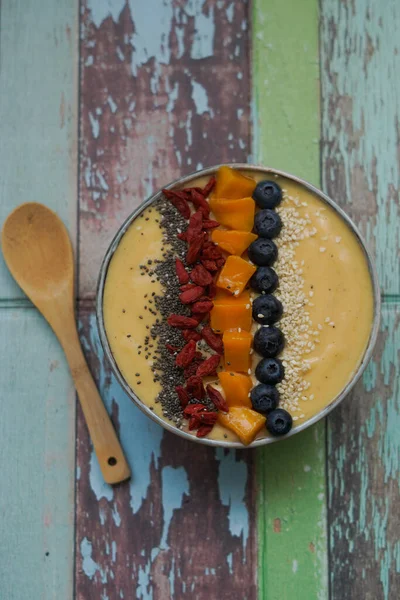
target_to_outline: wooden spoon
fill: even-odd
[[[56,214],[46,207],[37,203],[28,203],[20,206],[11,213],[4,224],[2,234],[2,250],[9,269],[20,286],[47,320],[57,336],[65,352],[104,479],[108,484],[114,484],[130,478],[130,470],[110,419],[97,390],[85,360],[79,341],[74,312],[74,268],[72,248],[66,228]]]

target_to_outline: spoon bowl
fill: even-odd
[[[28,203],[21,206],[9,215],[3,229],[2,245],[3,253],[9,269],[14,277],[25,292],[35,302],[53,298],[56,294],[64,293],[67,288],[73,291],[73,255],[70,240],[66,230],[60,219],[49,208],[37,203]]]

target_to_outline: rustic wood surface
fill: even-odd
[[[400,45],[397,33],[400,23],[400,4],[395,0],[380,2],[361,0],[334,3],[324,0],[321,7],[322,172],[324,189],[355,219],[376,256],[384,303],[380,338],[373,358],[363,378],[350,398],[329,418],[328,439],[329,504],[331,600],[376,599],[392,600],[400,595],[400,522],[399,518],[400,416],[399,362],[400,354],[399,321],[400,267],[399,143],[400,89],[397,75],[400,70]]]
[[[256,476],[258,492],[258,596],[260,600],[305,599],[328,598],[328,553],[326,529],[325,421],[293,438],[258,451],[256,455],[257,469]],[[256,0],[253,7],[253,96],[255,105],[253,150],[255,161],[297,174],[318,186],[320,182],[318,141],[320,124],[319,114],[318,23],[317,3],[313,0],[282,2],[278,0]],[[277,580],[285,584],[277,586]]]
[[[75,428],[75,397],[62,353],[50,330],[10,278],[0,256],[0,381],[2,418],[0,422],[0,466],[3,477],[0,493],[0,600],[52,599],[105,600],[191,599],[392,600],[400,594],[399,466],[400,462],[400,396],[398,373],[400,352],[399,185],[398,125],[400,112],[399,49],[400,4],[395,0],[303,0],[252,0],[146,0],[72,0],[62,3],[45,0],[0,0],[0,225],[11,208],[24,201],[42,201],[58,212],[69,229],[77,253],[80,332],[85,351],[102,396],[118,430],[133,472],[132,481],[112,489],[103,483],[80,410]],[[327,421],[290,440],[257,452],[228,452],[192,445],[160,429],[132,405],[109,371],[100,348],[93,308],[98,267],[105,249],[119,224],[153,190],[175,177],[212,163],[251,160],[293,172],[321,186],[356,220],[376,256],[384,302],[381,332],[373,360],[355,391]],[[77,465],[74,503],[75,440]]]
[[[62,352],[49,327],[30,305],[7,271],[0,252],[0,473],[0,600],[55,600],[72,598],[74,579],[75,396]],[[0,0],[0,228],[8,212],[22,202],[37,201],[45,203],[59,214],[69,229],[74,245],[76,241],[77,206],[77,173],[78,9],[76,2],[54,2],[50,0]]]
[[[152,191],[180,174],[222,161],[246,161],[250,148],[250,127],[248,3],[217,2],[169,3],[153,0],[151,9],[160,16],[157,21],[148,18],[148,5],[123,3],[113,11],[95,1],[83,6],[81,52],[80,240],[80,292],[82,299],[93,299],[100,260],[118,224]],[[104,361],[99,359],[95,371],[105,399],[113,415],[134,474],[130,484],[115,490],[103,486],[80,414],[78,418],[78,462],[76,550],[76,591],[78,599],[96,599],[102,594],[109,598],[121,593],[125,597],[164,599],[168,597],[205,599],[214,596],[228,599],[235,595],[250,600],[256,599],[255,510],[251,453],[227,453],[190,444],[169,435],[135,409],[112,378]],[[81,311],[83,333],[89,359],[100,353],[93,314]]]

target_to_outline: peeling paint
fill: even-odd
[[[208,98],[206,89],[199,83],[193,79],[191,83],[192,83],[192,97],[195,104],[197,114],[200,115],[205,113],[209,113],[211,117],[215,115],[214,114],[208,103]]]
[[[94,138],[97,139],[99,135],[100,131],[100,127],[99,120],[95,118],[91,112],[89,112],[89,117],[92,129],[92,133]]]
[[[93,579],[96,572],[100,570],[99,565],[93,560],[92,555],[92,544],[86,537],[82,540],[81,544],[82,566],[84,571],[86,575],[89,579]]]
[[[236,460],[235,451],[226,451],[219,447],[216,452],[216,456],[219,461],[219,474],[218,479],[220,495],[222,503],[229,507],[229,526],[232,534],[242,538],[243,547],[246,545],[249,533],[249,516],[245,502],[245,495],[248,472],[246,463],[241,460]]]
[[[87,0],[87,4],[88,8],[91,12],[91,17],[94,24],[98,29],[106,18],[111,16],[114,21],[118,22],[119,17],[122,10],[125,4],[125,0]]]
[[[189,488],[187,475],[185,469],[182,467],[176,468],[168,467],[164,467],[162,471],[162,495],[164,511],[164,523],[162,536],[160,544],[160,549],[164,549],[167,548],[167,543],[168,531],[174,510],[181,508],[183,499],[183,495],[189,493]]]
[[[139,0],[129,0],[129,4],[133,20],[135,24],[135,32],[132,37],[131,43],[133,48],[132,61],[131,65],[132,69],[132,74],[136,76],[140,67],[148,62],[150,58],[155,58],[158,63],[168,64],[170,57],[170,48],[168,42],[173,15],[172,3],[166,2],[162,0],[146,0],[146,3]],[[148,32],[152,32],[150,36]]]

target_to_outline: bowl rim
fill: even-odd
[[[176,179],[167,185],[164,189],[186,186],[194,179],[201,177],[214,175],[220,166],[228,166],[234,169],[249,172],[261,172],[267,175],[275,175],[283,177],[303,186],[332,208],[342,219],[352,231],[360,245],[367,262],[373,291],[373,319],[369,339],[362,358],[350,380],[339,394],[326,406],[322,410],[306,421],[291,430],[287,435],[280,437],[268,437],[257,439],[246,447],[240,442],[227,441],[204,438],[199,438],[181,429],[159,417],[144,404],[131,388],[120,371],[109,345],[104,323],[103,302],[105,283],[109,266],[113,256],[122,238],[134,220],[147,208],[161,197],[162,193],[161,189],[141,203],[126,219],[119,228],[113,238],[102,260],[98,279],[96,295],[96,317],[102,348],[114,375],[125,392],[136,405],[149,417],[167,430],[183,438],[200,444],[218,447],[248,449],[262,446],[287,439],[307,429],[325,417],[338,406],[354,387],[362,375],[371,358],[379,331],[381,308],[381,300],[379,280],[374,261],[357,227],[347,214],[328,196],[312,184],[298,177],[283,171],[262,165],[242,163],[224,163],[200,170]]]

